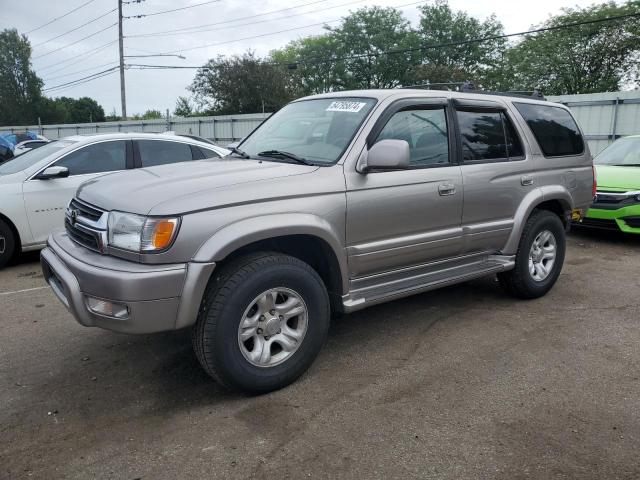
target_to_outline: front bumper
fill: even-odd
[[[640,204],[615,209],[605,209],[593,207],[589,209],[580,225],[602,229],[617,230],[628,233],[640,234]]]
[[[45,279],[56,295],[80,324],[87,326],[93,326],[124,333],[149,333],[178,329],[192,325],[195,321],[206,286],[216,264],[195,262],[164,265],[149,265],[132,262],[93,252],[76,244],[63,232],[53,234],[48,240],[47,247],[41,252],[41,263]],[[88,296],[127,306],[128,315],[124,318],[117,318],[96,313],[89,308],[87,301]]]

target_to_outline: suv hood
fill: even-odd
[[[598,190],[602,189],[614,191],[635,191],[640,190],[640,167],[628,167],[605,165],[596,165],[597,181]]]
[[[176,215],[198,210],[204,210],[231,204],[244,203],[256,198],[263,198],[267,192],[254,184],[269,182],[287,177],[311,173],[320,167],[267,161],[234,159],[224,160],[217,159],[179,163],[149,168],[142,168],[105,175],[84,183],[79,188],[77,196],[82,200],[105,210],[115,210],[144,215]],[[252,188],[241,188],[250,184]]]

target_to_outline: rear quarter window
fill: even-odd
[[[513,102],[515,106],[526,122],[533,133],[544,155],[548,157],[579,155],[584,152],[584,143],[577,124],[569,112],[562,108],[549,105],[545,105]]]

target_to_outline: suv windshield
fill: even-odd
[[[368,98],[345,98],[309,99],[288,104],[268,119],[238,147],[251,157],[272,158],[281,161],[303,161],[320,165],[334,163],[338,161],[358,129],[373,107],[375,100]]]
[[[34,165],[53,153],[77,142],[66,140],[61,141],[53,141],[43,146],[26,152],[8,161],[0,166],[0,175],[4,175],[13,174],[24,170]]]
[[[626,137],[618,140],[605,149],[594,158],[594,163],[598,165],[634,166],[640,166],[640,137]]]

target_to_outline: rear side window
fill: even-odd
[[[569,112],[563,108],[545,105],[522,103],[513,103],[516,107],[531,129],[544,155],[550,157],[556,156],[577,155],[584,153],[584,143],[578,127]]]
[[[141,162],[143,167],[147,167],[177,163],[193,160],[191,149],[189,144],[176,142],[156,140],[137,140]]]
[[[500,111],[473,111],[457,110],[457,116],[461,139],[463,160],[468,162],[473,161],[493,160],[520,157],[524,156],[522,145],[513,125],[504,112]]]
[[[68,168],[70,176],[79,175],[112,172],[126,169],[126,141],[109,141],[90,145],[79,149],[62,158],[56,165]]]

